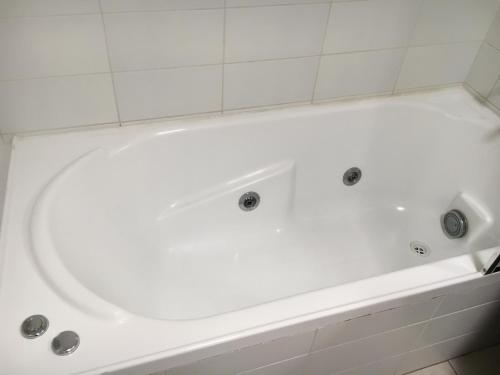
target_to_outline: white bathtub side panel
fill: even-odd
[[[429,319],[441,302],[443,295],[449,292],[449,287],[426,292],[403,296],[379,303],[355,308],[325,317],[309,321],[272,332],[268,332],[266,336],[261,335],[260,342],[264,342],[263,346],[254,344],[259,341],[259,337],[253,337],[233,342],[233,350],[224,349],[231,346],[231,344],[211,349],[212,352],[220,353],[209,359],[190,364],[188,355],[178,359],[181,366],[168,371],[168,375],[184,371],[212,371],[213,366],[231,366],[223,361],[233,362],[237,360],[246,362],[253,361],[255,367],[251,370],[257,370],[263,363],[267,363],[266,367],[276,366],[287,359],[279,353],[273,352],[274,343],[278,337],[300,337],[302,332],[306,332],[334,328],[343,332],[343,343],[350,341],[360,341],[373,333],[383,333],[394,328],[399,328],[412,323],[424,321]],[[142,375],[145,371],[141,372],[139,368],[126,371],[119,371],[115,373],[121,375],[135,374]],[[160,370],[163,362],[170,361],[161,361],[149,364],[154,371]],[[368,318],[368,322],[363,322],[364,332],[359,331],[357,323]],[[266,359],[259,356],[259,347],[267,349],[260,352]],[[253,352],[253,358],[249,359],[246,355]],[[380,324],[386,324],[385,329],[380,328]],[[289,359],[293,358],[294,353],[290,353]],[[312,345],[306,354],[312,352]],[[394,319],[394,323],[389,323],[390,319]],[[325,335],[328,341],[328,330]]]
[[[308,353],[310,349],[314,335],[314,331],[303,334],[284,338],[261,344],[256,345],[196,362],[192,364],[178,368],[174,368],[168,371],[169,375],[230,375],[257,368],[279,361],[288,359]]]
[[[381,359],[386,358],[407,352],[425,327],[426,323],[422,323],[413,325],[390,331],[341,345],[314,352],[309,357],[305,373],[309,375],[329,375],[376,361]]]
[[[487,332],[498,331],[500,325],[496,318],[500,310],[500,302],[494,302],[482,305],[439,317],[431,320],[418,341],[416,347],[424,347],[459,336],[472,332]]]
[[[344,371],[333,374],[335,375],[390,375],[394,374],[399,367],[402,361],[402,356],[397,356],[395,357],[386,358],[380,361],[373,362],[365,365]]]
[[[314,351],[341,344],[372,335],[406,326],[412,324],[428,320],[432,315],[441,302],[441,297],[436,297],[427,301],[396,308],[390,308],[382,311],[369,314],[335,324],[333,324],[320,328],[317,333],[313,347]]]
[[[499,342],[498,338],[493,337],[483,332],[472,332],[465,335],[454,337],[448,340],[437,343],[433,345],[414,350],[403,355],[400,367],[395,375],[402,375],[441,362],[457,357],[464,354],[497,344]]]
[[[290,359],[248,371],[238,374],[239,375],[303,375],[306,363],[307,355],[300,356]]]
[[[246,370],[239,373],[247,375],[289,374],[300,375],[334,374],[343,375],[393,375],[397,368],[399,375],[496,343],[488,318],[500,311],[500,303],[495,302],[500,291],[500,275],[493,275],[483,278],[412,296],[408,296],[307,323],[301,327],[317,327],[314,343],[305,355],[294,356],[298,351],[283,351],[277,343],[287,345],[310,337],[308,333],[249,347],[245,349],[231,352],[166,371],[166,375],[203,374],[240,374],[235,371],[243,365]],[[294,326],[294,334],[301,328]],[[372,348],[380,351],[374,354]],[[398,345],[393,344],[396,339]]]
[[[457,288],[447,295],[437,311],[436,312],[435,317],[442,315],[448,314],[494,301],[500,300],[500,283],[497,279],[496,274],[483,279],[481,283],[473,283],[465,284],[462,288]]]

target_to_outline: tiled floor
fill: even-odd
[[[468,354],[430,367],[413,372],[407,375],[500,375],[500,345]]]

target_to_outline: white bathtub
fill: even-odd
[[[165,369],[246,346],[304,332],[378,308],[440,299],[463,283],[498,279],[495,275],[484,278],[479,271],[500,245],[500,130],[500,119],[459,88],[437,92],[242,114],[198,120],[171,121],[123,128],[15,138],[2,231],[2,269],[0,307],[5,332],[0,340],[0,373],[13,374],[95,374],[107,371],[136,374]],[[459,208],[469,218],[469,232],[463,239],[449,240],[440,227],[440,216],[450,208]],[[67,328],[79,333],[82,345],[74,354],[62,360],[50,352],[50,339]],[[51,332],[36,340],[25,340],[18,332],[23,318],[40,312],[49,318]],[[242,211],[237,203],[241,195],[249,191],[258,192],[261,200],[255,211]],[[363,172],[360,182],[350,187],[342,183],[345,170],[356,166]],[[423,243],[425,256],[416,253],[410,244],[413,240]],[[195,369],[173,370],[187,375]],[[315,349],[312,340],[305,356]]]

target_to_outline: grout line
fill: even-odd
[[[408,45],[405,49],[401,63],[399,67],[398,73],[394,82],[391,92],[393,94],[395,94],[397,90],[401,77],[403,70],[403,68],[406,63],[408,57],[409,51],[409,47]]]
[[[306,354],[309,356],[313,351],[313,349],[315,345],[318,333],[320,328],[316,328],[314,331],[313,339],[312,340],[308,350]]]
[[[248,106],[228,108],[221,113],[225,114],[242,113],[253,112],[263,110],[267,110],[280,109],[293,106],[307,105],[311,105],[311,100],[303,100],[301,101],[290,101],[279,103],[270,104],[264,105]]]
[[[226,53],[226,25],[227,17],[226,0],[224,0],[224,4],[223,25],[223,37],[222,44],[223,42],[222,59],[222,79],[221,86],[222,84],[221,91],[221,112],[224,111],[224,96],[225,92],[224,88],[225,76]]]
[[[494,104],[489,100],[490,99],[485,97],[481,94],[467,82],[464,82],[463,85],[464,89],[468,91],[471,95],[483,105],[485,106],[496,114],[500,116],[500,108]],[[500,76],[499,78],[494,85],[492,90],[495,90],[494,89],[499,82],[500,84]],[[491,95],[493,91],[489,94]]]
[[[316,100],[317,88],[320,68],[321,64],[322,56],[324,55],[324,51],[325,45],[327,39],[328,31],[331,20],[331,16],[333,7],[333,3],[330,3],[328,11],[328,17],[326,23],[322,41],[320,54],[318,60],[316,67],[316,73],[314,81],[313,90],[311,98],[311,104]]]
[[[109,74],[110,72],[112,86],[113,94],[115,105],[115,109],[117,117],[117,120],[121,127],[121,117],[118,104],[117,92],[115,84],[115,79],[112,67],[110,52],[107,33],[104,17],[102,10],[102,5],[101,0],[98,0],[99,8],[101,12],[100,14],[102,25],[104,37],[104,41],[106,50],[106,54],[108,62]]]
[[[489,99],[492,95],[496,87],[500,82],[500,74],[496,81],[495,80],[491,89],[488,93],[486,97],[484,98],[488,101],[490,101]]]
[[[405,355],[415,350],[419,350],[418,345],[417,345],[430,325],[432,320],[444,301],[447,295],[446,295],[442,297],[442,298],[434,309],[429,317],[425,322],[424,320],[425,323],[422,329],[413,342],[409,347],[409,349],[404,353],[401,355]],[[401,369],[403,365],[403,361],[397,367],[396,373],[398,373]]]
[[[455,85],[440,85],[436,86],[430,86],[423,88],[418,88],[393,94],[389,92],[385,94],[377,93],[345,97],[331,98],[324,99],[311,104],[309,101],[290,102],[277,104],[249,107],[236,108],[225,111],[220,111],[202,112],[144,118],[122,121],[122,123],[115,122],[97,123],[92,123],[61,127],[49,129],[41,129],[27,130],[19,132],[6,132],[2,133],[5,137],[20,136],[32,136],[50,134],[57,134],[69,132],[104,129],[123,126],[139,126],[158,123],[158,122],[187,121],[195,119],[201,120],[205,120],[213,117],[237,115],[247,113],[259,113],[274,110],[281,110],[287,108],[292,108],[311,105],[316,106],[334,104],[356,100],[368,100],[380,98],[387,98],[393,96],[397,96],[417,94],[424,92],[446,89],[457,86]]]
[[[99,0],[100,12],[85,12],[77,13],[79,12],[62,14],[51,13],[38,15],[36,14],[28,15],[30,14],[22,15],[0,16],[0,20],[7,19],[37,18],[56,17],[79,16],[83,16],[105,14],[116,14],[139,13],[175,12],[204,11],[225,9],[226,5],[223,7],[200,7],[177,9],[161,9],[143,10],[139,9],[119,11],[103,11]],[[316,2],[287,3],[279,4],[256,5],[238,6],[232,6],[226,7],[231,9],[250,8],[278,7],[293,6],[315,5],[318,4],[328,4],[332,2],[332,0],[320,0]],[[352,0],[355,1],[362,1],[360,0]]]
[[[4,137],[11,137],[16,136],[25,137],[42,135],[55,134],[59,134],[71,132],[76,132],[93,130],[108,129],[120,127],[120,123],[116,122],[105,122],[103,123],[89,123],[74,125],[65,125],[61,127],[36,129],[24,130],[16,132],[3,132],[2,135]]]
[[[38,18],[42,18],[61,17],[65,17],[86,16],[97,16],[101,14],[100,12],[85,12],[83,13],[79,13],[57,14],[35,15],[30,15],[8,16],[0,16],[0,21],[4,20],[13,19],[17,19]]]
[[[454,367],[451,361],[451,360],[446,361],[448,362],[448,363],[455,375],[459,375],[457,371]]]
[[[126,120],[121,123],[121,126],[127,127],[132,126],[148,124],[154,124],[160,121],[169,121],[167,122],[176,121],[186,121],[195,119],[198,120],[205,120],[209,119],[213,117],[217,117],[222,115],[222,111],[216,109],[216,111],[192,113],[172,115],[153,117],[144,118],[131,120]]]
[[[110,11],[102,12],[105,14],[116,14],[139,13],[146,13],[169,12],[179,12],[200,11],[204,11],[219,10],[227,8],[230,9],[265,8],[285,7],[298,6],[314,6],[320,4],[328,4],[332,3],[332,0],[320,0],[322,1],[308,2],[291,3],[275,4],[254,5],[232,6],[227,6],[224,0],[224,7],[205,7],[195,8],[173,9],[158,9],[146,10],[142,9],[117,11]],[[356,1],[367,1],[365,0],[353,0]]]
[[[411,94],[417,92],[429,90],[449,88],[459,86],[463,86],[464,82],[458,81],[456,82],[438,83],[434,84],[421,86],[417,86],[406,88],[399,89],[397,87],[395,91],[392,95],[407,94]]]
[[[395,94],[397,90],[399,82],[400,82],[402,73],[403,72],[403,68],[406,63],[407,59],[408,59],[409,51],[411,47],[410,45],[414,37],[416,30],[418,24],[422,16],[423,12],[424,4],[424,0],[422,0],[419,9],[415,18],[415,21],[413,26],[412,31],[408,39],[401,65],[400,65],[398,74],[393,87],[392,94]]]
[[[140,14],[149,13],[171,13],[194,12],[202,12],[220,10],[225,9],[222,7],[202,7],[198,8],[194,8],[174,9],[144,9],[126,10],[104,11],[101,13],[106,14],[120,15],[123,14],[133,14],[142,13]]]
[[[431,43],[417,44],[413,44],[409,43],[408,46],[410,48],[420,48],[434,46],[441,46],[456,45],[465,44],[478,43],[482,43],[485,41],[482,39],[472,39],[468,40],[453,41],[443,42]]]
[[[500,48],[494,45],[489,41],[488,40],[484,40],[484,43],[488,45],[494,49],[498,51],[500,51]]]
[[[284,57],[276,57],[264,59],[248,60],[234,61],[226,62],[224,55],[222,62],[203,64],[190,64],[175,66],[170,66],[154,68],[148,68],[121,70],[112,70],[107,38],[106,31],[105,32],[105,42],[107,50],[108,59],[108,63],[110,71],[94,72],[87,72],[67,74],[26,77],[22,77],[6,79],[0,79],[0,83],[7,82],[21,81],[54,78],[75,77],[96,75],[103,74],[129,73],[180,69],[200,67],[206,67],[224,65],[241,64],[262,62],[266,62],[299,59],[338,55],[347,55],[371,52],[387,51],[391,50],[412,48],[403,46],[374,49],[360,50],[347,51],[331,53],[326,53],[307,55]],[[457,42],[455,43],[451,43],[429,44],[424,46],[433,46],[468,43],[469,42]]]
[[[467,82],[469,77],[471,74],[475,65],[478,60],[481,50],[486,43],[486,41],[483,41],[479,47],[477,52],[469,68],[466,76],[464,80],[464,82]]]
[[[111,73],[108,71],[102,71],[100,72],[77,73],[71,74],[50,75],[44,76],[24,77],[5,79],[0,79],[0,83],[14,82],[23,81],[30,81],[47,79],[60,78],[82,77],[98,75],[106,75]]]
[[[429,318],[429,321],[438,317],[437,315],[436,315],[441,307],[447,299],[448,298],[450,294],[449,293],[447,294],[441,295],[441,301],[439,301],[439,302],[432,312]],[[439,316],[443,316],[445,315],[441,315]],[[438,298],[440,297],[435,297]]]

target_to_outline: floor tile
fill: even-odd
[[[479,351],[470,353],[454,359],[450,360],[451,364],[458,375],[498,375],[500,363],[500,345],[496,346]]]
[[[455,375],[455,373],[453,369],[448,362],[444,362],[439,364],[419,370],[408,374],[406,375]]]

